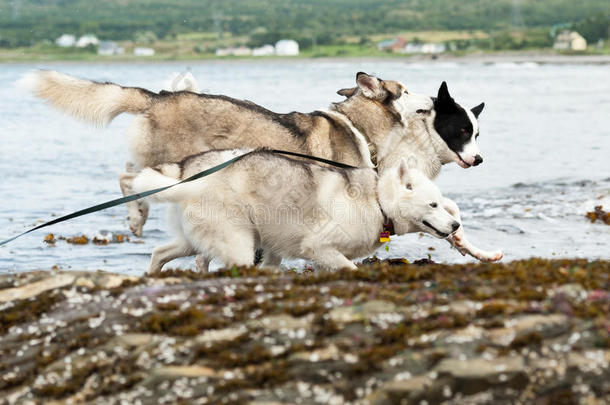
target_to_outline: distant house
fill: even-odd
[[[275,54],[281,56],[295,56],[299,54],[299,44],[294,40],[288,39],[284,39],[278,41],[275,45]]]
[[[252,49],[249,48],[244,46],[239,46],[241,47],[220,48],[216,50],[216,56],[247,56],[252,55]]]
[[[63,35],[56,39],[55,44],[61,47],[71,47],[75,46],[76,42],[76,38],[74,35],[68,34],[63,34]]]
[[[249,48],[245,46],[239,46],[241,47],[233,48],[232,53],[235,56],[248,56],[252,54],[252,49]]]
[[[91,45],[95,46],[99,45],[99,39],[94,35],[88,34],[80,37],[76,43],[75,46],[81,48],[87,47],[87,46]]]
[[[98,48],[98,54],[101,55],[109,56],[116,55],[120,55],[124,54],[124,48],[119,46],[116,42],[112,41],[101,41]]]
[[[275,54],[275,48],[273,45],[267,44],[261,47],[252,49],[252,56],[270,56]]]
[[[155,51],[153,48],[145,47],[135,47],[133,53],[136,56],[146,56],[146,57],[155,55]]]
[[[587,46],[587,42],[585,38],[581,36],[578,32],[565,30],[556,37],[553,48],[557,50],[563,50],[582,51],[586,50]]]
[[[403,52],[411,54],[418,54],[416,53],[425,54],[437,54],[445,52],[446,48],[445,44],[439,43],[418,43],[410,42],[404,47]]]
[[[377,45],[378,50],[383,51],[402,52],[407,43],[405,39],[401,37],[397,37],[397,38],[381,41]]]

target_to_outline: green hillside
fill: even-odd
[[[161,0],[0,0],[0,47],[28,46],[41,41],[54,39],[63,33],[83,34],[93,33],[104,39],[131,40],[140,35],[153,33],[157,39],[173,38],[179,34],[191,32],[212,32],[243,36],[258,32],[258,36],[286,34],[302,39],[315,37],[319,44],[341,36],[364,36],[372,34],[417,30],[500,30],[515,25],[529,28],[575,22],[610,13],[610,0],[591,0],[576,2],[572,0],[522,0],[520,9],[514,8],[515,0],[265,0],[183,0],[179,1]]]

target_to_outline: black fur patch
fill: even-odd
[[[444,81],[439,90],[437,98],[433,98],[434,106],[436,113],[434,124],[434,128],[445,142],[451,150],[459,154],[463,151],[464,146],[469,142],[473,134],[473,125],[466,111],[458,104],[454,100],[450,95],[445,82]]]
[[[439,104],[435,103],[436,116],[434,122],[435,129],[451,150],[457,153],[461,153],[464,147],[470,140],[472,136],[473,128],[472,124],[466,112],[462,107],[455,103],[451,105]]]

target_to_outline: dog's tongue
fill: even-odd
[[[458,165],[463,168],[465,168],[465,169],[470,167],[471,166],[465,163],[465,162],[458,158],[457,161]]]

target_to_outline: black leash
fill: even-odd
[[[181,181],[171,185],[127,196],[109,201],[80,210],[44,223],[15,236],[0,242],[0,246],[4,245],[20,237],[39,229],[102,210],[133,201],[161,192],[178,185],[196,180],[210,175],[225,168],[244,157],[256,151],[251,151],[238,156],[231,159],[218,165],[200,172]],[[304,154],[280,150],[267,150],[268,152],[304,158],[341,168],[353,169],[357,167],[338,162]]]

